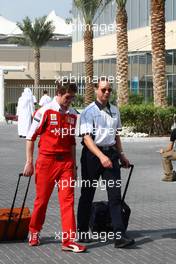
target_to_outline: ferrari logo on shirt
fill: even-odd
[[[50,114],[50,118],[52,121],[56,121],[57,119],[57,115],[55,114]]]

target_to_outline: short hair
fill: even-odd
[[[99,79],[98,77],[98,81],[99,82],[95,83],[95,88],[97,89],[99,87],[99,83],[102,81],[105,81],[109,83],[109,81],[107,77],[103,76],[102,75]]]
[[[45,90],[44,89],[43,94],[48,94],[48,92],[49,91]]]
[[[63,79],[63,81],[59,81],[57,82],[57,86],[56,95],[60,94],[63,95],[68,92],[69,93],[71,92],[76,93],[77,91],[77,87],[75,83],[73,82],[72,84],[68,79],[65,83],[64,81]]]

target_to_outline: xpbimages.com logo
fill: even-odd
[[[68,75],[61,76],[59,75],[55,76],[55,82],[59,82],[63,85],[69,83],[67,82],[73,83],[77,83],[81,84],[88,83],[97,84],[99,81],[100,80],[104,81],[106,79],[110,84],[117,83],[118,83],[119,79],[119,77],[118,75],[114,77],[113,75],[107,75],[109,76],[104,75],[100,76],[94,75],[93,78],[88,77],[90,76],[78,75],[72,75],[71,73]]]
[[[55,232],[55,239],[58,240],[62,240],[60,241],[71,239],[71,240],[75,240],[75,239],[79,241],[86,237],[87,238],[93,241],[94,239],[95,241],[97,240],[101,242],[105,242],[109,240],[120,239],[121,239],[121,232],[115,232],[117,233],[111,232],[95,232],[89,233],[91,232],[85,232],[77,233],[70,230],[68,231],[70,232]]]
[[[91,130],[88,128],[87,127],[86,133],[88,134],[92,134],[94,136],[98,135],[101,136],[109,135],[110,136],[114,136],[119,134],[119,129],[115,129],[111,127],[109,128],[105,128],[101,127],[103,128],[92,128],[92,130]],[[69,128],[54,128],[50,131],[56,136],[61,136],[63,138],[68,135],[75,136],[77,135],[77,129],[70,126]]]
[[[71,178],[69,179],[56,181],[55,179],[55,189],[56,187],[62,190],[69,187],[76,188],[76,187],[80,188],[85,187],[91,188],[89,187],[98,188],[103,191],[107,189],[108,188],[120,188],[121,186],[121,181],[122,180],[118,179],[115,181],[110,179],[108,180],[102,180],[104,179],[97,180],[95,179],[91,181],[89,180],[82,180],[78,178],[77,181]]]

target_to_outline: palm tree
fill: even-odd
[[[23,37],[26,43],[33,48],[34,56],[34,69],[35,75],[34,82],[34,86],[37,87],[39,86],[40,78],[40,48],[45,45],[48,41],[50,39],[53,37],[54,27],[52,24],[52,21],[46,21],[47,16],[43,16],[43,17],[35,19],[34,23],[27,17],[23,19],[22,23],[18,22],[17,21],[17,26],[20,28],[23,33]],[[20,40],[19,41],[21,44]]]
[[[94,99],[94,88],[92,80],[93,80],[93,22],[98,9],[102,6],[102,11],[107,4],[108,4],[109,0],[74,0],[74,3],[76,7],[81,13],[83,17],[84,21],[84,44],[85,64],[85,85],[86,83],[85,92],[85,105],[87,105],[91,103]]]
[[[127,0],[116,0],[117,6],[116,20],[117,40],[117,59],[116,57],[117,64],[116,68],[117,74],[116,72],[117,78],[117,86],[118,104],[119,106],[124,105],[128,103],[128,40],[127,27],[127,23],[128,17],[127,19],[126,4]]]
[[[165,60],[165,0],[151,0],[151,23],[152,45],[152,65],[153,81],[154,103],[157,106],[165,107],[167,105],[166,96],[166,81]]]

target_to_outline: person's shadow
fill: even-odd
[[[164,229],[148,230],[140,230],[128,231],[127,234],[130,237],[134,239],[135,239],[135,244],[125,248],[126,249],[141,249],[141,247],[143,244],[150,243],[156,240],[159,240],[168,238],[172,239],[176,239],[176,228],[172,229],[172,228],[168,229]],[[109,244],[113,244],[114,243],[113,240],[107,240],[106,242],[102,242],[99,240],[86,245],[88,249],[99,247],[102,247]]]
[[[125,249],[141,249],[141,247],[143,244],[150,243],[157,240],[166,239],[170,238],[171,239],[176,239],[176,228],[172,229],[173,228],[167,229],[145,230],[138,230],[128,231],[127,234],[130,237],[134,239],[135,239],[135,244],[128,247],[125,247]],[[89,253],[89,249],[103,247],[114,243],[113,239],[105,240],[98,239],[94,239],[91,243],[80,243],[86,245]],[[57,239],[53,236],[50,237],[48,236],[41,238],[41,247],[42,245],[51,244],[60,244],[62,243],[61,240]]]

